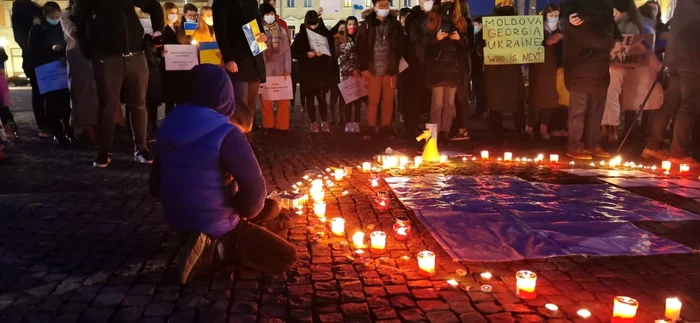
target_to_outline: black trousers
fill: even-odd
[[[328,120],[327,115],[328,111],[327,110],[326,95],[325,97],[326,90],[322,89],[305,90],[306,94],[306,101],[305,103],[309,118],[312,123],[317,121],[317,109],[320,114],[322,122],[326,122]],[[318,102],[318,110],[314,104],[314,97]]]
[[[331,119],[336,122],[339,122],[340,118],[343,118],[343,113],[341,109],[340,110],[341,105],[342,97],[337,86],[330,88],[330,97],[329,106],[331,115]],[[335,119],[336,115],[338,116],[338,120]]]
[[[2,124],[6,124],[10,121],[14,121],[14,117],[9,108],[10,107],[3,106],[1,107],[0,108],[0,121]]]
[[[38,84],[34,75],[30,75],[30,82],[32,93],[32,106],[33,112],[37,126],[41,130],[47,131],[49,127],[48,122],[46,115],[45,96],[41,95],[39,89]]]
[[[54,136],[58,136],[73,135],[73,130],[70,124],[71,107],[70,104],[70,92],[67,90],[59,90],[46,93],[43,96],[46,103],[46,114],[47,122]]]
[[[483,71],[472,70],[471,78],[473,91],[477,102],[476,107],[475,114],[482,114],[487,111],[485,86],[484,79],[484,75]]]
[[[354,122],[359,123],[361,122],[362,103],[361,99],[356,100],[348,104],[344,102],[341,94],[340,99],[340,105],[344,112],[344,118],[346,123]],[[353,106],[354,108],[354,120],[353,117]]]
[[[420,121],[420,114],[430,110],[430,99],[431,95],[430,90],[425,87],[422,66],[410,66],[398,75],[397,86],[398,95],[397,96],[399,110],[403,117],[404,123],[404,128],[410,131],[417,131]]]

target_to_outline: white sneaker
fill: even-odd
[[[347,122],[349,123],[346,123],[345,127],[345,131],[346,133],[350,133],[354,132],[354,127],[353,123]]]
[[[330,130],[328,122],[322,122],[321,125],[321,131],[325,133],[329,133],[330,131]]]
[[[360,133],[361,131],[359,123],[356,123],[356,122],[352,124],[354,134],[355,133]]]
[[[313,122],[311,125],[311,132],[314,133],[318,133],[319,131],[319,124],[317,122]]]

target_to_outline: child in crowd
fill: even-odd
[[[352,77],[360,77],[360,72],[358,68],[357,54],[355,47],[355,42],[359,21],[353,16],[349,16],[346,21],[346,33],[341,39],[338,46],[339,52],[338,59],[340,82],[345,81]],[[344,111],[344,118],[346,122],[345,127],[345,132],[352,133],[360,133],[360,128],[359,123],[361,120],[361,114],[362,100],[360,99],[350,102],[345,102],[344,98],[340,94],[340,103],[341,111]],[[354,108],[354,120],[353,117],[353,106]]]
[[[290,43],[287,40],[289,39],[285,29],[278,25],[276,18],[276,11],[274,7],[268,3],[263,3],[260,7],[260,14],[263,18],[263,24],[264,31],[267,37],[267,50],[263,52],[266,71],[266,77],[277,77],[282,76],[286,79],[291,79],[292,63]],[[266,132],[272,129],[287,131],[289,130],[290,109],[290,100],[281,100],[277,101],[261,100],[263,128]],[[277,108],[276,115],[273,109],[273,103],[277,102]]]

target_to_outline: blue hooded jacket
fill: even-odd
[[[151,189],[153,194],[161,198],[166,220],[177,231],[202,232],[213,237],[221,237],[237,225],[241,217],[252,218],[262,210],[266,193],[264,178],[251,148],[241,130],[229,122],[229,117],[233,114],[235,102],[231,83],[225,72],[218,66],[206,64],[197,66],[192,70],[194,79],[191,98],[187,104],[177,106],[166,117],[157,137],[156,159],[151,179]]]

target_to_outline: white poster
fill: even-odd
[[[403,71],[409,67],[409,64],[405,61],[406,60],[402,57],[400,61],[399,68],[399,73],[403,72]]]
[[[199,55],[197,46],[193,45],[164,45],[165,55],[165,67],[166,71],[186,71],[191,70],[195,66],[199,64]]]
[[[321,0],[320,5],[321,8],[323,8],[323,12],[326,13],[337,13],[340,11],[341,7],[341,1],[339,0]]]
[[[364,10],[364,6],[365,4],[364,0],[352,0],[352,15],[356,17],[359,21],[363,19],[361,15],[361,14]]]
[[[338,84],[339,89],[342,95],[345,102],[350,103],[355,101],[367,95],[367,87],[365,82],[363,78],[359,77],[352,77]]]
[[[293,89],[291,80],[291,76],[268,76],[266,79],[266,83],[261,84],[261,90],[262,99],[268,101],[291,100],[293,97]]]
[[[321,52],[323,55],[332,56],[330,52],[329,46],[327,38],[307,28],[307,33],[309,40],[309,44],[312,51]]]

